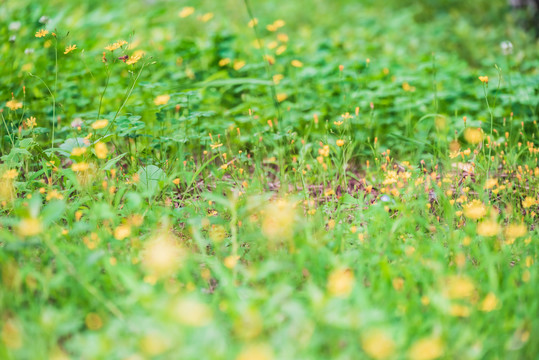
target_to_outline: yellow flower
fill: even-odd
[[[469,307],[463,305],[457,304],[452,304],[450,308],[450,315],[457,317],[469,317],[470,313],[470,311]]]
[[[87,148],[85,147],[76,147],[71,151],[71,155],[74,156],[80,156],[84,154],[86,152]]]
[[[185,254],[184,250],[180,246],[176,238],[166,233],[161,233],[149,240],[144,248],[143,255],[142,264],[145,270],[151,275],[160,278],[173,275],[180,267]]]
[[[390,358],[395,352],[395,343],[388,333],[382,330],[377,329],[368,332],[368,333],[361,337],[361,345],[364,352],[372,358],[379,360]]]
[[[191,15],[195,12],[195,8],[193,7],[185,7],[178,13],[179,17],[184,18],[185,18]]]
[[[345,140],[340,139],[336,141],[336,145],[339,147],[341,147],[345,144]]]
[[[277,97],[277,101],[280,102],[281,102],[287,99],[287,94],[283,93],[279,93],[275,96]]]
[[[108,120],[106,119],[102,119],[94,122],[91,126],[94,130],[97,130],[105,128],[108,124]]]
[[[238,71],[239,70],[243,67],[245,66],[246,62],[241,60],[235,60],[233,66],[234,70]]]
[[[83,172],[89,169],[89,164],[84,162],[79,162],[81,163],[73,163],[73,165],[71,167],[72,170],[76,172]]]
[[[442,356],[444,349],[443,345],[441,341],[438,337],[431,337],[425,338],[419,340],[413,344],[408,353],[409,359],[414,360],[433,360],[438,358]]]
[[[496,221],[492,219],[488,219],[478,224],[477,229],[477,233],[482,236],[489,237],[496,236],[500,231],[500,226]]]
[[[481,303],[479,307],[480,310],[484,312],[489,312],[495,310],[498,306],[499,301],[498,300],[494,293],[490,292]]]
[[[483,138],[483,133],[481,129],[479,128],[466,128],[465,132],[464,133],[464,137],[469,143],[473,144],[477,144],[481,142]]]
[[[111,52],[127,44],[128,42],[124,40],[119,40],[117,42],[107,46],[106,48],[105,46],[105,50],[111,51]]]
[[[466,217],[475,220],[479,219],[485,216],[487,212],[487,210],[484,204],[480,201],[476,199],[472,201],[472,202],[468,204],[463,206],[463,212]]]
[[[291,65],[295,67],[300,68],[304,65],[303,64],[301,61],[295,59],[291,61]]]
[[[230,62],[231,61],[230,58],[224,58],[220,60],[219,59],[218,65],[221,67],[228,65]]]
[[[525,224],[510,224],[506,227],[505,232],[505,234],[506,238],[511,239],[516,239],[516,238],[525,236],[527,232],[527,228]]]
[[[77,45],[70,45],[65,48],[64,54],[67,54],[73,51],[77,48]]]
[[[461,275],[453,275],[445,279],[444,295],[450,299],[462,299],[471,297],[476,288],[473,283],[468,277]]]
[[[274,359],[273,351],[271,347],[265,344],[255,344],[253,345],[247,345],[238,355],[235,360],[270,360]]]
[[[528,197],[524,198],[526,199],[522,202],[523,207],[525,208],[529,208],[537,204],[537,201],[533,198],[528,196]]]
[[[332,271],[329,275],[327,283],[328,292],[332,295],[338,297],[348,297],[352,291],[354,286],[355,280],[352,270],[348,269],[337,269]]]
[[[208,13],[207,13],[199,17],[199,20],[203,22],[207,22],[213,18],[214,16],[214,14],[210,12]]]
[[[108,151],[106,144],[101,142],[99,142],[95,144],[94,148],[96,156],[100,159],[104,159],[107,157]]]
[[[32,217],[33,218],[26,218],[21,220],[17,226],[16,229],[18,235],[24,237],[28,237],[37,235],[41,233],[43,229],[40,220]]]
[[[167,94],[163,94],[165,95],[160,95],[155,98],[154,100],[154,104],[158,106],[161,105],[165,105],[169,102],[170,98],[171,97]]]
[[[18,175],[18,171],[15,169],[9,169],[11,170],[7,170],[2,176],[2,178],[6,179],[11,180],[15,179]]]
[[[176,301],[171,310],[171,315],[181,324],[196,327],[204,326],[212,321],[212,313],[211,308],[207,305],[194,298],[188,297],[190,298],[183,298]]]
[[[40,37],[45,37],[49,32],[48,30],[42,29],[40,30],[35,33],[35,37],[42,38]]]
[[[31,129],[37,126],[36,118],[34,117],[28,117],[25,122],[26,126],[30,128]]]
[[[129,236],[131,235],[131,229],[129,225],[123,224],[124,225],[120,225],[114,229],[114,238],[118,240],[123,240]]]
[[[20,102],[14,99],[11,100],[6,102],[6,106],[11,110],[16,110],[22,108],[23,105],[22,102]]]
[[[488,76],[479,76],[479,80],[483,83],[488,83],[489,79]]]
[[[174,183],[172,184],[179,185],[181,180],[179,178],[175,178],[172,182]]]
[[[142,57],[144,54],[145,53],[141,51],[137,51],[130,57],[126,60],[126,64],[129,65],[133,65],[137,63]]]

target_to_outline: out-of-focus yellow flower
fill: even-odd
[[[445,296],[451,299],[463,299],[471,297],[475,291],[475,287],[472,281],[468,277],[461,275],[453,275],[445,279],[445,285],[443,291]]]
[[[43,29],[41,29],[35,33],[35,37],[42,38],[40,37],[45,37],[49,32],[50,31]]]
[[[370,331],[361,337],[361,345],[364,352],[370,357],[374,359],[381,360],[386,359],[392,357],[395,352],[395,343],[389,334],[385,331],[378,329]]]
[[[106,144],[101,142],[99,142],[95,144],[94,148],[96,156],[100,159],[104,159],[107,157],[108,153],[108,149]]]
[[[91,126],[94,130],[97,130],[105,128],[108,124],[108,120],[106,119],[102,119],[94,122]]]
[[[212,320],[212,312],[208,305],[193,297],[187,297],[177,300],[173,305],[171,311],[172,316],[180,323],[187,326],[200,327],[209,324]]]
[[[300,61],[296,59],[295,59],[291,61],[291,65],[294,67],[300,68],[303,67],[303,63]]]
[[[36,236],[42,232],[43,228],[41,221],[39,219],[32,217],[24,218],[17,224],[16,231],[19,236],[26,237]]]
[[[469,143],[473,144],[477,144],[481,142],[483,138],[483,133],[481,129],[479,128],[473,128],[469,127],[468,129],[467,127],[464,133],[464,137]]]
[[[13,111],[19,109],[23,107],[23,103],[18,101],[14,99],[11,100],[6,102],[6,107]]]
[[[87,148],[85,147],[76,147],[72,149],[71,154],[73,156],[80,156],[84,154],[87,150]]]
[[[489,79],[488,76],[479,76],[479,80],[483,83],[488,83]]]
[[[31,129],[37,126],[36,118],[32,116],[28,118],[27,118],[25,122],[26,126]]]
[[[175,237],[170,234],[162,233],[149,240],[144,248],[142,264],[146,271],[155,277],[159,278],[173,275],[180,267],[185,256],[185,252]]]
[[[477,200],[474,200],[468,204],[463,206],[463,212],[466,217],[475,220],[477,220],[485,216],[487,212],[486,206],[479,200],[475,199]]]
[[[184,7],[178,14],[180,18],[185,18],[191,15],[195,12],[195,8],[193,7]]]
[[[169,102],[170,98],[171,97],[167,94],[157,96],[154,100],[154,104],[158,106],[161,105],[165,105]]]
[[[140,50],[138,50],[132,54],[126,61],[126,64],[129,65],[133,65],[137,63],[144,55],[144,51]]]
[[[529,208],[537,204],[537,200],[535,198],[527,196],[529,197],[524,198],[526,199],[522,202],[523,207],[525,208]]]
[[[65,48],[64,54],[67,54],[73,51],[77,48],[77,45],[73,44],[74,45],[70,45]]]
[[[245,66],[246,62],[242,60],[235,60],[233,64],[233,66],[234,70],[238,71],[239,70]]]
[[[488,219],[481,222],[477,225],[477,231],[478,235],[484,236],[487,237],[495,236],[499,233],[501,229],[499,224],[493,219]]]
[[[199,17],[199,20],[203,22],[207,22],[213,18],[214,16],[214,14],[212,12],[208,12]]]
[[[236,360],[270,360],[274,359],[273,350],[269,345],[265,344],[251,344],[243,348],[236,358]]]
[[[417,341],[412,345],[408,353],[409,359],[414,360],[433,360],[438,358],[442,356],[444,351],[444,347],[442,342],[440,338],[436,337],[427,337],[429,338],[424,338]]]
[[[278,102],[281,102],[287,99],[287,97],[288,97],[286,93],[278,93],[276,96]]]
[[[505,229],[504,233],[505,233],[506,238],[511,239],[516,239],[516,238],[525,236],[527,232],[527,228],[525,224],[520,224],[512,223],[514,224],[509,224]]]
[[[469,317],[470,313],[470,308],[464,305],[458,304],[452,304],[450,308],[450,314],[451,316],[460,317]]]
[[[354,286],[355,280],[354,274],[351,269],[334,269],[329,275],[327,283],[327,287],[328,291],[332,296],[341,297],[348,297],[352,291]]]
[[[345,144],[345,140],[340,139],[336,141],[336,145],[339,147],[341,147]]]
[[[83,172],[89,169],[89,164],[85,162],[80,162],[78,163],[73,163],[71,167],[71,169],[75,172]]]
[[[122,224],[115,228],[114,233],[114,238],[118,240],[123,240],[129,236],[131,235],[131,227],[127,224]]]
[[[10,169],[6,171],[5,172],[2,176],[3,179],[13,180],[14,179],[18,176],[18,171],[15,169]]]
[[[124,40],[120,40],[112,44],[105,47],[105,50],[111,51],[111,52],[123,46],[124,45],[128,44],[128,42]]]
[[[479,307],[480,310],[484,312],[489,312],[495,310],[498,306],[499,302],[497,298],[494,293],[490,292],[481,303]]]
[[[281,199],[269,204],[265,209],[265,214],[261,229],[263,233],[270,241],[270,246],[275,247],[279,242],[288,240],[292,237],[294,228],[296,214],[294,206],[292,203],[284,199]]]

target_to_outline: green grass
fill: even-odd
[[[539,249],[537,224],[539,176],[538,149],[539,62],[536,37],[521,28],[523,14],[510,11],[504,1],[385,2],[344,0],[334,1],[143,1],[40,2],[27,0],[0,2],[0,156],[0,359],[531,359],[538,358],[539,306],[537,254]],[[510,40],[513,51],[504,53],[500,43]],[[115,50],[104,48],[121,40]]]

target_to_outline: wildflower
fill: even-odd
[[[165,105],[169,102],[170,98],[171,97],[167,94],[163,94],[165,95],[160,95],[155,98],[154,100],[154,104],[158,106],[161,105]]]
[[[35,33],[35,37],[42,38],[40,37],[45,37],[49,32],[48,30],[42,29],[40,30]]]
[[[295,218],[295,212],[294,205],[290,202],[286,200],[278,200],[271,203],[265,208],[265,215],[261,229],[264,235],[273,243],[269,245],[274,245],[279,241],[287,240],[292,237]]]
[[[207,22],[213,18],[214,16],[214,14],[210,12],[207,13],[199,17],[199,20],[203,22]]]
[[[185,18],[191,15],[195,12],[195,8],[193,7],[185,7],[179,12],[178,16],[182,18]]]
[[[479,80],[483,83],[488,83],[489,79],[488,76],[479,76]]]
[[[480,310],[484,312],[489,312],[495,310],[498,306],[499,302],[497,298],[494,293],[490,292],[481,303],[479,307]]]
[[[175,178],[172,182],[174,183],[172,184],[179,185],[180,183],[180,179],[179,178]]]
[[[48,193],[46,197],[46,200],[49,201],[54,199],[61,200],[64,198],[63,195],[59,193],[56,189],[54,189]]]
[[[124,40],[120,40],[112,44],[105,47],[105,50],[113,52],[111,51],[113,51],[127,44],[128,42]]]
[[[332,271],[329,275],[327,283],[328,292],[333,296],[340,297],[348,297],[353,289],[355,280],[354,275],[351,269],[337,269]]]
[[[212,318],[212,313],[209,306],[192,297],[188,297],[177,300],[173,305],[171,311],[171,315],[180,323],[184,325],[196,327],[204,326],[211,322]]]
[[[303,67],[303,63],[301,61],[294,59],[296,60],[292,60],[291,63],[292,66],[299,68]]]
[[[248,27],[252,28],[253,27],[258,24],[258,19],[256,18],[252,18],[248,23]]]
[[[364,352],[372,358],[379,360],[390,358],[395,352],[395,343],[386,331],[376,329],[369,332],[361,337],[361,345]]]
[[[279,93],[275,96],[277,97],[277,101],[280,102],[281,102],[287,99],[287,94],[283,93]]]
[[[128,58],[125,62],[128,65],[133,65],[137,63],[142,57],[144,54],[144,52],[140,51],[136,51],[132,56]]]
[[[453,275],[445,279],[445,283],[444,294],[447,298],[452,299],[462,299],[471,297],[476,288],[473,283],[468,277],[461,275]]]
[[[22,108],[23,104],[23,103],[18,101],[14,99],[11,100],[6,102],[6,107],[13,111],[18,109]]]
[[[483,221],[477,225],[477,234],[483,236],[487,237],[496,236],[500,231],[500,227],[498,223],[494,220],[492,219],[487,220]]]
[[[506,238],[511,239],[516,239],[516,238],[525,236],[527,232],[527,228],[525,224],[510,224],[506,227],[505,232],[505,234]]]
[[[463,305],[457,304],[453,304],[450,308],[450,314],[451,316],[460,317],[469,317],[470,313],[470,311],[469,307]]]
[[[104,159],[107,157],[108,153],[107,145],[105,143],[99,142],[95,144],[94,148],[96,156],[100,159]]]
[[[30,117],[26,119],[25,123],[27,127],[31,129],[37,126],[36,118],[34,117]]]
[[[94,130],[97,130],[105,128],[108,124],[108,120],[106,119],[102,119],[94,122],[91,126]]]
[[[485,189],[491,189],[497,185],[498,185],[498,180],[496,179],[491,179],[493,178],[489,179],[488,179],[485,185]]]
[[[20,221],[17,226],[16,231],[19,236],[26,237],[36,236],[42,232],[43,228],[40,220],[31,216],[30,218],[25,218]]]
[[[71,167],[72,170],[76,172],[83,172],[89,169],[89,164],[84,162],[79,162],[81,163],[73,163],[73,165]]]
[[[71,155],[74,156],[80,156],[84,154],[86,152],[87,148],[85,147],[76,147],[71,151]]]
[[[528,196],[528,197],[524,198],[526,199],[522,202],[523,207],[525,208],[529,208],[537,204],[537,200],[533,198]]]
[[[413,360],[433,360],[438,358],[443,355],[443,345],[441,341],[438,337],[430,337],[428,338],[423,338],[415,342],[410,349],[408,353],[408,357]]]
[[[239,70],[245,66],[246,62],[242,60],[235,60],[233,66],[234,70],[238,71]]]
[[[273,75],[273,80],[274,84],[278,85],[280,82],[284,77],[282,74],[275,74],[277,75]]]
[[[238,355],[235,360],[270,360],[274,359],[273,351],[271,347],[265,344],[255,344],[253,345],[247,345]]]
[[[142,264],[146,271],[155,277],[160,278],[170,276],[174,274],[182,264],[182,260],[184,256],[184,250],[179,245],[175,237],[165,233],[156,236],[149,240],[144,249],[143,254]]]
[[[463,206],[463,212],[466,217],[475,220],[479,219],[485,216],[487,212],[487,210],[484,204],[480,201],[476,199],[472,201],[472,202],[468,204]]]
[[[403,289],[404,285],[404,279],[400,277],[395,277],[397,278],[392,279],[392,283],[393,287],[396,291],[400,291]]]
[[[129,236],[131,235],[131,229],[129,225],[126,224],[120,225],[114,229],[114,238],[118,240],[123,240]]]
[[[18,176],[18,171],[15,169],[9,169],[11,170],[7,170],[2,176],[3,179],[13,180],[14,179]]]
[[[230,58],[224,58],[219,60],[218,65],[221,67],[223,67],[227,65],[231,62]]]
[[[465,133],[464,131],[464,136],[467,141],[472,144],[477,144],[481,142],[483,138],[483,134],[481,129],[479,128],[466,128]]]
[[[237,265],[239,258],[239,256],[238,256],[230,255],[232,256],[227,256],[224,260],[224,264],[226,268],[232,269]]]
[[[73,51],[77,48],[77,45],[70,45],[65,48],[64,54],[67,54]]]

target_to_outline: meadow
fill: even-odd
[[[539,359],[539,233],[537,218],[539,210],[539,41],[525,20],[529,12],[512,10],[505,1],[318,0],[128,1],[0,0],[0,359],[225,359],[248,360],[297,359]]]

